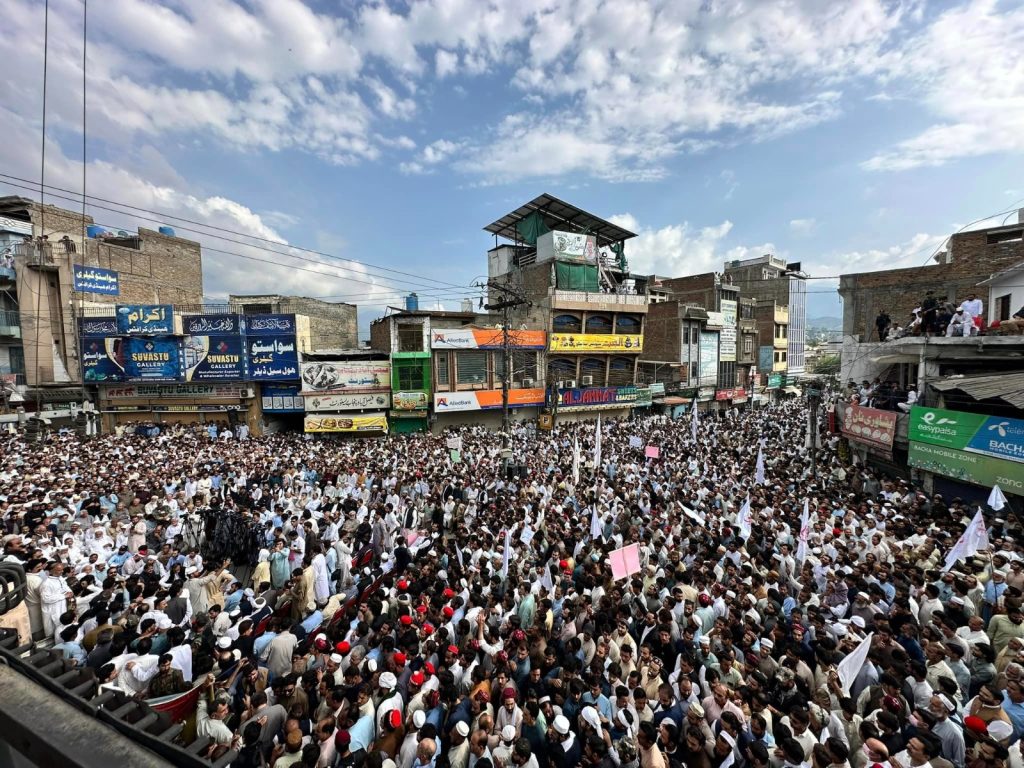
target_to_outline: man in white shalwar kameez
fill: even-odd
[[[40,599],[42,610],[45,637],[52,637],[59,623],[59,617],[67,611],[68,601],[72,594],[64,577],[64,565],[60,562],[52,564],[48,576],[42,584],[40,590]]]

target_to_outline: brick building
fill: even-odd
[[[330,302],[308,297],[273,295],[230,295],[229,299],[230,305],[238,305],[242,314],[270,314],[274,313],[302,315],[309,319],[312,342],[312,351],[332,349],[354,349],[358,347],[358,326],[356,305],[340,302]]]
[[[989,293],[987,286],[980,284],[993,275],[1024,260],[1024,221],[1013,225],[988,228],[953,234],[946,249],[935,257],[936,263],[920,267],[842,275],[838,291],[843,299],[843,335],[857,342],[878,341],[874,318],[884,309],[894,321],[904,325],[911,319],[912,310],[920,305],[928,290],[933,290],[937,298],[958,304],[974,289],[984,301]]]
[[[9,238],[14,274],[13,280],[16,300],[6,291],[2,310],[9,323],[4,328],[17,330],[17,335],[0,333],[0,369],[32,387],[72,383],[81,381],[74,313],[86,315],[113,314],[113,304],[201,304],[203,295],[202,257],[199,243],[174,236],[172,229],[110,232],[95,227],[92,217],[16,196],[0,197],[0,215],[21,238]],[[119,295],[73,292],[73,268],[75,264],[118,272]],[[45,238],[34,243],[24,238]]]

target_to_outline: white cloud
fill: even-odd
[[[919,95],[927,112],[934,116],[936,123],[918,134],[874,155],[862,164],[865,169],[873,171],[899,171],[924,166],[936,166],[957,159],[1001,152],[1024,153],[1024,6],[998,3],[994,0],[971,0],[962,5],[946,11],[898,54],[892,54],[882,59],[890,79],[904,83]]]
[[[817,226],[817,221],[813,218],[799,218],[790,220],[789,227],[792,233],[799,236],[806,236],[812,234],[815,230]]]
[[[945,243],[949,236],[918,233],[902,243],[888,247],[833,253],[814,260],[813,265],[804,264],[805,268],[813,275],[834,275],[924,266],[933,263],[930,257]]]
[[[458,64],[458,55],[452,52],[442,49],[437,49],[435,56],[435,70],[438,78],[442,79],[456,72]]]

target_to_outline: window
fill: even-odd
[[[782,351],[781,354],[781,362],[786,363],[788,358],[788,352],[786,351]]]
[[[488,356],[487,352],[478,350],[460,351],[456,353],[456,384],[461,385],[487,385],[487,364]]]
[[[552,328],[554,333],[582,333],[582,323],[580,317],[570,314],[562,314],[554,317],[552,321]]]
[[[690,326],[685,324],[684,323],[682,330],[682,345],[687,346],[691,343],[690,334]]]
[[[691,362],[690,379],[691,382],[696,382],[699,377],[699,366],[697,362]]]
[[[1018,229],[1002,232],[996,232],[987,235],[987,244],[997,244],[1016,241],[1020,241],[1024,235],[1024,230]]]
[[[610,363],[608,378],[608,386],[621,386],[634,383],[634,359],[625,357],[613,357]]]
[[[1005,321],[1010,319],[1011,307],[1010,303],[1012,296],[1008,294],[995,299],[995,310],[996,318],[1000,321]]]
[[[512,350],[512,362],[511,381],[517,385],[525,379],[537,380],[537,353],[532,350]],[[493,365],[496,384],[501,384],[504,368],[504,354],[500,351],[492,352],[493,358]]]
[[[435,381],[439,388],[447,389],[450,385],[450,376],[449,372],[450,360],[450,352],[435,352],[434,357],[436,369],[435,374]]]
[[[602,358],[597,358],[590,357],[582,359],[580,371],[580,376],[593,376],[593,386],[603,386],[605,378],[605,373],[606,361]]]
[[[403,352],[423,352],[423,329],[422,325],[414,324],[397,324],[398,346],[398,351]]]
[[[397,368],[397,379],[399,390],[403,391],[414,390],[422,390],[424,387],[424,373],[422,364],[418,362],[415,364],[400,364]]]
[[[745,335],[743,341],[743,351],[744,355],[750,357],[753,353],[753,337],[749,335]]]
[[[272,304],[254,303],[243,304],[242,311],[244,315],[265,314],[269,314],[273,312]]]
[[[642,327],[640,318],[634,315],[619,315],[616,319],[616,333],[623,334],[639,335]]]
[[[610,316],[604,315],[590,315],[586,321],[586,333],[595,334],[611,334],[613,326]]]
[[[575,358],[559,357],[549,358],[548,367],[548,382],[555,382],[563,380],[571,380],[576,378],[576,362]]]

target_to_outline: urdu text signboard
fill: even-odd
[[[897,414],[894,412],[852,405],[846,409],[842,428],[843,434],[853,441],[877,448],[891,455],[896,430]]]
[[[309,394],[339,394],[353,392],[371,392],[381,390],[390,390],[391,378],[390,362],[384,361],[360,361],[328,361],[306,362],[301,365],[302,392]]]
[[[720,333],[720,361],[725,362],[735,362],[737,351],[737,302],[733,300],[723,300],[720,303],[723,320]]]
[[[229,335],[241,333],[241,320],[237,314],[209,314],[207,315],[198,315],[184,316],[182,321],[184,335]]]
[[[117,305],[116,312],[117,331],[121,334],[142,335],[165,335],[174,333],[173,310],[173,305]]]
[[[383,392],[323,394],[306,395],[306,409],[312,411],[337,411],[372,408],[377,409],[390,407],[391,402],[390,393]]]
[[[78,292],[85,292],[116,296],[120,294],[118,272],[112,270],[76,264],[73,264],[73,289]]]
[[[386,414],[367,414],[347,416],[335,414],[306,414],[304,421],[304,431],[308,433],[343,433],[388,432],[388,427]]]
[[[641,352],[643,345],[643,336],[639,334],[571,334],[551,333],[550,338],[550,352]]]
[[[272,380],[289,380],[299,378],[299,366],[294,335],[254,335],[248,334],[245,338],[246,352],[249,378],[259,381]]]

